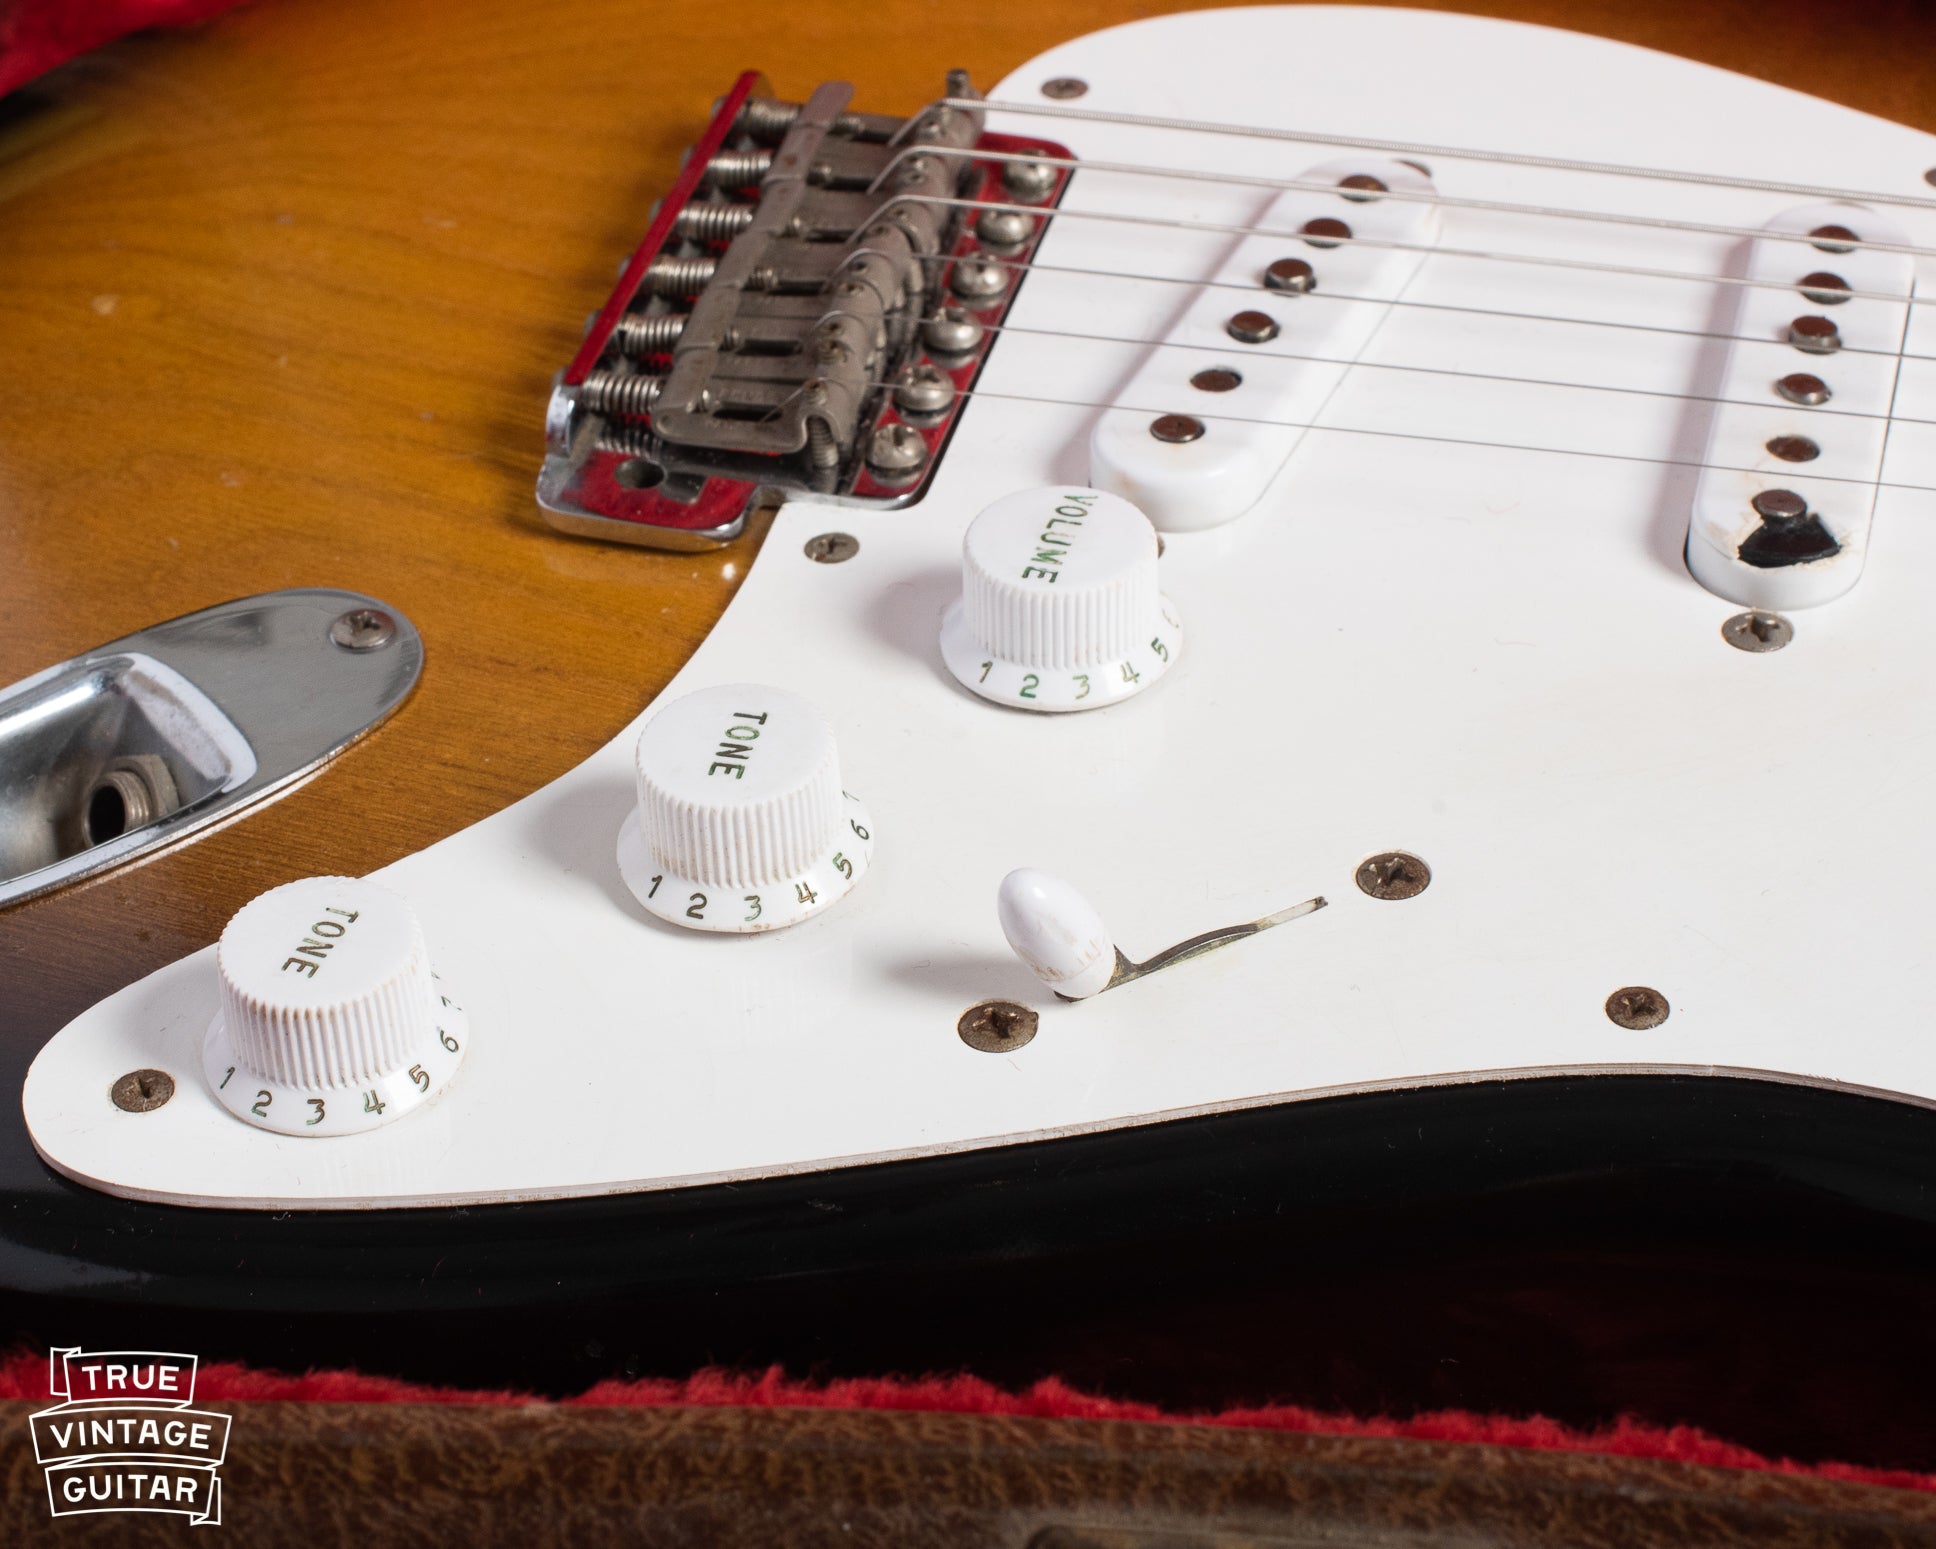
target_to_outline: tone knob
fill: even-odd
[[[863,803],[843,791],[834,734],[826,718],[804,697],[775,687],[743,684],[700,690],[663,707],[643,728],[637,746],[637,805],[620,830],[617,855],[622,877],[643,906],[658,918],[682,927],[728,933],[755,933],[793,925],[823,911],[850,891],[871,862],[873,831]]]
[[[216,948],[221,1005],[204,1042],[204,1067],[218,1101],[237,1117],[261,1128],[296,1136],[343,1135],[387,1124],[429,1101],[458,1069],[469,1042],[468,1019],[434,975],[417,915],[405,898],[378,884],[349,877],[316,877],[274,888],[243,907],[229,922]]]
[[[1152,686],[1174,663],[1183,638],[1176,612],[1158,590],[1159,538],[1144,514],[1122,497],[1087,488],[1058,486],[1009,495],[983,511],[968,528],[963,544],[963,596],[944,614],[940,647],[950,671],[971,691],[994,702],[1037,711],[1083,711],[1119,701]]]

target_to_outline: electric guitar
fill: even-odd
[[[618,187],[573,196],[634,247],[579,340],[558,323],[597,288],[589,233],[565,286],[481,238],[466,285],[526,326],[509,372],[448,302],[449,245],[528,218],[484,191],[396,214],[398,297],[270,193],[204,195],[276,262],[320,276],[299,349],[251,309],[203,320],[103,278],[86,303],[108,367],[121,330],[182,330],[255,352],[221,423],[188,443],[229,523],[175,535],[172,511],[127,500],[153,450],[97,474],[120,592],[63,622],[74,653],[159,617],[149,555],[193,545],[198,601],[300,582],[367,592],[422,634],[426,677],[400,718],[293,796],[140,868],[22,905],[1,923],[12,1012],[0,1271],[17,1327],[135,1314],[208,1352],[476,1374],[476,1339],[519,1381],[734,1360],[1098,1373],[1190,1297],[1262,1311],[1289,1279],[1306,1315],[1344,1306],[1402,1276],[1450,1307],[1510,1298],[1531,1263],[1607,1278],[1557,1320],[1572,1351],[1614,1287],[1650,1286],[1680,1339],[1712,1330],[1716,1286],[1762,1286],[1744,1342],[1809,1294],[1878,1319],[1927,1297],[1936,1157],[1924,876],[1936,855],[1918,759],[1936,727],[1915,619],[1936,554],[1936,139],[1706,66],[1582,36],[1446,14],[1297,6],[1158,16],[1062,43],[988,84],[952,75],[893,113],[840,84],[788,95],[731,76],[654,214]],[[1407,1407],[1452,1399],[1593,1415],[1614,1403],[1753,1431],[1743,1393],[1609,1391],[1586,1358],[1536,1376],[1498,1358],[1525,1330],[1501,1321],[1470,1387],[1408,1349],[1310,1396]],[[1883,1448],[1936,1352],[1911,1316],[1888,1360],[1856,1330],[1793,1393],[1854,1385]],[[336,294],[364,330],[443,297],[316,427],[278,375],[337,347]],[[1758,1433],[1799,1452],[1859,1434],[1820,1407]],[[716,627],[660,602],[702,582],[734,593]],[[360,455],[392,440],[419,450],[414,486]],[[51,532],[17,522],[23,604]],[[339,511],[352,540],[278,551]],[[171,924],[164,899],[199,864],[197,903]]]

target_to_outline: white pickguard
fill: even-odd
[[[1863,578],[1845,599],[1799,616],[1794,644],[1770,656],[1731,650],[1718,628],[1734,609],[1689,578],[1681,559],[1694,468],[1323,431],[1309,435],[1257,510],[1217,531],[1169,535],[1162,586],[1181,611],[1190,649],[1154,691],[1094,715],[1032,716],[973,699],[943,669],[935,640],[966,522],[1013,489],[1084,478],[1092,411],[991,396],[1108,402],[1143,352],[1013,334],[1001,341],[928,499],[902,512],[787,505],[726,617],[667,692],[754,679],[809,694],[839,732],[846,783],[875,814],[875,868],[837,911],[768,937],[687,934],[645,916],[617,875],[613,841],[631,800],[633,727],[563,780],[377,876],[415,900],[439,971],[472,1012],[474,1048],[444,1096],[394,1127],[316,1142],[251,1129],[220,1110],[199,1076],[199,1043],[217,1003],[210,951],[168,967],[90,1010],[41,1052],[24,1091],[34,1142],[60,1172],[121,1195],[193,1203],[308,1208],[531,1199],[657,1188],[959,1149],[1320,1094],[1553,1070],[1729,1070],[1936,1102],[1930,774],[1936,731],[1926,607],[1936,573],[1936,496],[1884,487]],[[1046,77],[1084,77],[1090,106],[1922,194],[1936,139],[1794,93],[1631,47],[1519,25],[1436,13],[1297,6],[1164,16],[1075,41],[1025,66],[990,95],[1034,102]],[[1702,415],[1670,399],[1459,381],[1358,366],[1326,408],[1323,423],[1695,461],[1705,442]],[[1400,308],[1363,359],[1699,392],[1712,345],[1695,338]],[[1132,956],[1324,892],[1329,909],[1076,1006],[1057,1003],[1003,945],[995,886],[1017,865],[1048,867],[1084,889]],[[1725,311],[1714,288],[1437,256],[1427,259],[1407,298],[1702,330]],[[1561,203],[1757,228],[1794,197],[1433,159],[1445,195]],[[1725,273],[1734,240],[1446,211],[1440,242]],[[1082,157],[1292,175],[1326,149],[994,116],[991,129],[1054,134]],[[1188,288],[1034,274],[1011,322],[1133,339],[1161,337]],[[1087,222],[1062,214],[1041,261],[1182,276],[1209,272],[1230,238]],[[1267,191],[1081,171],[1064,205],[1247,221]],[[1885,480],[1936,484],[1936,401],[1936,308],[1916,307]],[[989,996],[1037,1006],[1040,1035],[1012,1056],[975,1053],[955,1035],[960,1012]],[[1411,902],[1374,902],[1352,885],[1361,858],[1397,846],[1427,858],[1435,881]],[[142,1065],[173,1071],[182,1089],[159,1111],[128,1116],[105,1100],[113,1078]],[[1610,991],[1639,983],[1665,992],[1673,1015],[1653,1032],[1622,1031],[1602,1011]],[[861,540],[847,564],[809,563],[801,544],[831,528]],[[1936,244],[1936,219],[1928,209],[1895,211],[1918,244]]]

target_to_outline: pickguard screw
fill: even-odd
[[[1079,78],[1071,77],[1057,77],[1044,82],[1040,88],[1043,95],[1054,100],[1072,100],[1084,96],[1089,88],[1087,82]]]
[[[1932,187],[1936,187],[1936,166],[1924,172],[1924,181]]]
[[[858,551],[860,546],[855,536],[842,532],[828,532],[811,537],[802,548],[806,556],[817,563],[828,564],[841,563],[853,557]]]
[[[1233,315],[1226,324],[1226,331],[1232,338],[1244,343],[1253,344],[1268,342],[1278,336],[1279,326],[1269,314],[1254,310],[1245,310]]]
[[[1354,202],[1372,202],[1379,193],[1389,192],[1388,185],[1374,176],[1366,174],[1353,174],[1339,180],[1339,186],[1343,197]]]
[[[1605,1010],[1609,1019],[1622,1028],[1639,1031],[1655,1028],[1667,1020],[1670,1008],[1666,997],[1652,987],[1630,986],[1615,991],[1606,1001]]]
[[[993,1000],[980,1003],[964,1012],[958,1021],[957,1032],[962,1041],[975,1050],[988,1053],[1006,1053],[1021,1048],[1032,1040],[1039,1028],[1039,1015],[1034,1010],[1011,1001]]]
[[[174,1096],[175,1082],[167,1072],[155,1069],[142,1069],[126,1073],[111,1086],[110,1098],[118,1109],[131,1113],[149,1112],[166,1104]]]
[[[1335,247],[1352,237],[1352,230],[1346,222],[1330,217],[1319,217],[1308,221],[1299,229],[1309,245],[1326,248]]]
[[[1391,851],[1373,855],[1361,863],[1356,872],[1355,881],[1360,890],[1372,898],[1391,901],[1410,899],[1423,892],[1431,881],[1431,870],[1422,859],[1407,852]]]
[[[1722,626],[1723,638],[1733,647],[1753,654],[1780,650],[1793,639],[1793,626],[1783,615],[1765,610],[1751,610],[1729,617]]]
[[[332,642],[344,649],[359,653],[378,649],[390,643],[396,636],[396,623],[390,614],[378,609],[363,608],[348,611],[333,621],[328,634]]]
[[[1206,433],[1202,421],[1192,416],[1180,414],[1165,414],[1151,421],[1150,434],[1161,443],[1180,444],[1196,441]]]
[[[1190,379],[1191,385],[1201,391],[1219,393],[1231,391],[1241,385],[1241,374],[1228,368],[1212,367],[1198,371]]]
[[[1856,233],[1845,226],[1830,224],[1813,229],[1809,234],[1813,245],[1821,250],[1833,253],[1846,253],[1852,251],[1860,239]]]

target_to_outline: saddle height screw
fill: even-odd
[[[1780,614],[1764,610],[1751,610],[1729,617],[1722,626],[1723,638],[1733,647],[1751,653],[1762,653],[1780,650],[1792,640],[1794,631],[1791,622]]]
[[[1413,898],[1424,891],[1431,882],[1430,868],[1421,858],[1407,852],[1391,851],[1373,855],[1360,864],[1355,874],[1355,881],[1361,891],[1375,899],[1397,901]]]
[[[808,558],[818,563],[827,564],[842,563],[857,554],[860,546],[856,538],[844,532],[827,532],[808,539],[802,550]]]
[[[957,1024],[957,1032],[963,1042],[977,1051],[989,1053],[1006,1053],[1021,1048],[1032,1040],[1039,1028],[1039,1014],[1033,1010],[1012,1001],[992,1000],[973,1006],[963,1013]]]
[[[174,1096],[175,1083],[171,1075],[158,1069],[139,1069],[123,1075],[110,1088],[110,1097],[116,1107],[128,1113],[145,1113],[163,1106]]]
[[[1665,996],[1653,988],[1642,986],[1630,986],[1615,991],[1605,1002],[1606,1015],[1617,1025],[1628,1030],[1648,1030],[1659,1026],[1668,1019],[1670,1008]]]
[[[396,637],[396,624],[392,616],[381,609],[352,609],[339,616],[330,626],[329,637],[340,648],[359,653],[375,650],[387,645]]]

